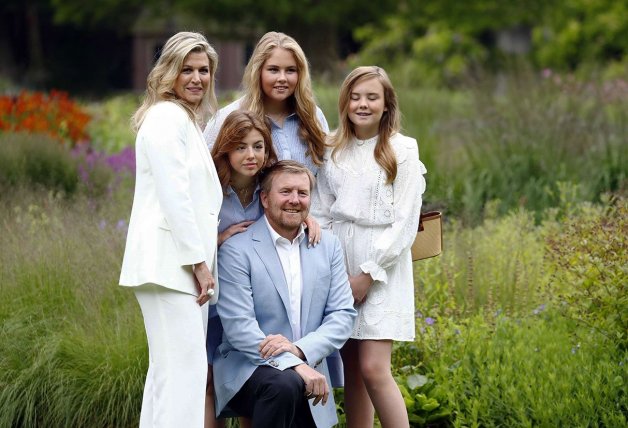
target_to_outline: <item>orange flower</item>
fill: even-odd
[[[48,95],[38,92],[21,92],[18,97],[0,96],[0,129],[11,131],[21,131],[45,133],[62,143],[69,142],[72,146],[88,140],[86,128],[91,116],[81,110],[79,106],[70,98],[66,92],[53,90]]]

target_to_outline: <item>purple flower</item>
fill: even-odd
[[[106,228],[106,224],[107,225],[105,220],[101,220],[98,225],[98,226],[100,230],[104,230]]]
[[[126,220],[122,219],[118,220],[118,221],[116,225],[116,229],[119,231],[125,231],[127,228],[127,224]]]
[[[114,172],[118,172],[127,171],[134,174],[136,165],[135,160],[135,151],[133,147],[130,146],[123,149],[119,152],[108,157],[107,157],[106,161],[109,166]]]
[[[434,319],[431,317],[427,317],[426,316],[425,321],[426,324],[431,326],[432,325],[435,323],[435,319]]]
[[[546,306],[545,304],[541,304],[541,305],[537,307],[537,308],[533,310],[533,314],[536,315],[537,315],[545,310]]]

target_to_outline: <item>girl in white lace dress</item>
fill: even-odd
[[[345,372],[345,408],[348,427],[372,427],[375,409],[383,427],[407,427],[409,423],[403,399],[391,373],[390,366],[393,340],[411,341],[415,338],[413,273],[410,249],[418,227],[422,194],[425,189],[425,168],[419,159],[417,141],[399,133],[400,116],[396,94],[385,71],[378,67],[359,67],[348,75],[341,88],[339,100],[340,125],[330,140],[333,150],[328,151],[318,175],[318,183],[314,194],[313,213],[324,228],[329,228],[339,237],[344,249],[350,281],[358,313],[352,336],[341,351]]]

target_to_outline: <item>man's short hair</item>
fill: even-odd
[[[267,194],[269,193],[272,187],[272,183],[274,176],[280,173],[299,174],[305,174],[308,176],[310,184],[310,192],[312,191],[315,185],[315,178],[311,171],[304,165],[299,162],[291,160],[284,160],[277,162],[265,169],[261,181],[261,190]]]

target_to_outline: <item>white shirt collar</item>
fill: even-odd
[[[305,228],[302,223],[299,229],[299,232],[293,241],[291,242],[276,232],[269,222],[265,214],[263,216],[269,231],[274,244],[276,245],[280,239],[284,241],[290,242],[292,245],[297,239],[300,244],[305,237]]]

